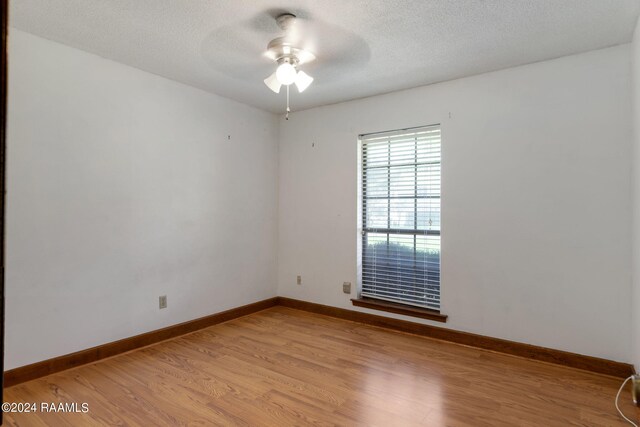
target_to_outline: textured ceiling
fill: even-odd
[[[296,110],[408,88],[629,42],[640,10],[640,0],[326,0],[320,1],[272,0],[11,0],[10,23],[13,27],[273,112],[284,111],[285,90],[276,96],[261,82],[276,66],[262,55],[269,41],[281,34],[272,17],[283,11],[290,11],[301,17],[300,28],[317,57],[315,62],[305,65],[304,70],[317,79],[303,95],[292,90],[292,108]]]

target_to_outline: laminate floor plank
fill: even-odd
[[[112,358],[7,388],[5,402],[34,402],[39,406],[42,402],[88,404],[88,413],[5,413],[6,426],[91,426],[110,425],[133,426],[285,426],[293,425],[343,426],[626,426],[617,414],[613,402],[620,379],[361,324],[278,306]],[[628,416],[637,416],[627,388],[622,396],[622,408]]]

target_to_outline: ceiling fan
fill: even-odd
[[[276,22],[280,28],[284,31],[285,35],[272,40],[268,43],[265,55],[277,63],[277,67],[276,71],[264,80],[265,85],[275,93],[279,93],[282,86],[286,86],[287,92],[287,109],[286,120],[290,112],[289,103],[289,87],[294,83],[300,93],[307,89],[314,79],[298,67],[315,59],[315,55],[302,47],[302,41],[294,25],[296,20],[296,16],[290,13],[284,13],[276,17]]]

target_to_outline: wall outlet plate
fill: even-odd
[[[636,406],[640,407],[640,375],[635,374],[637,375],[633,375],[632,380],[632,395],[633,401]]]
[[[351,292],[351,282],[343,282],[343,292],[346,294],[350,294]]]
[[[164,309],[167,308],[167,296],[165,295],[159,297],[159,307],[160,309]]]

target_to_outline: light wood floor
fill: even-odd
[[[23,426],[156,425],[205,425],[278,426],[300,425],[435,426],[556,426],[579,425],[607,426],[626,425],[617,415],[613,402],[620,380],[613,378],[386,330],[281,307],[270,309],[143,349],[6,389],[5,402],[88,402],[89,413],[5,414],[6,424]],[[627,414],[634,414],[629,391],[625,391],[623,408]]]

